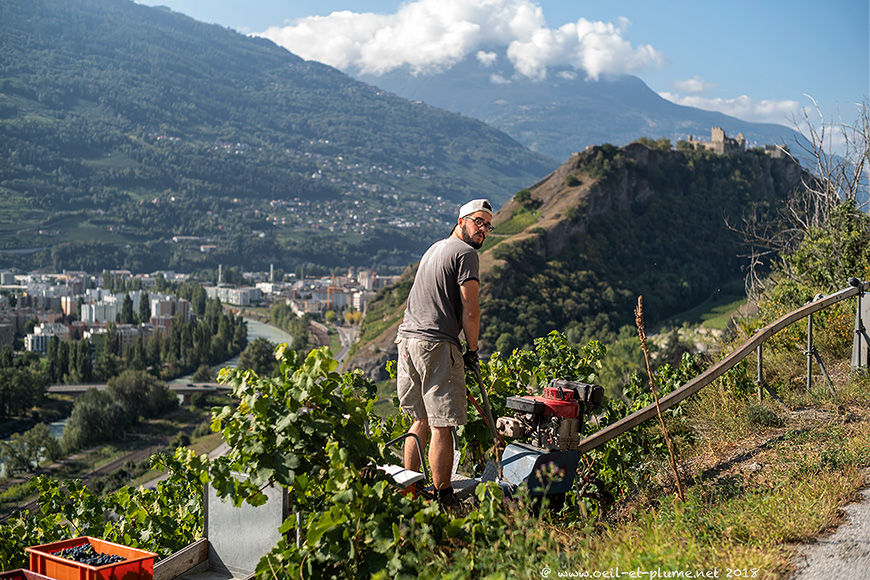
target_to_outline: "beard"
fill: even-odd
[[[463,225],[460,229],[460,236],[462,240],[476,250],[481,248],[485,237],[479,242],[476,242],[472,236],[467,233],[466,229]]]

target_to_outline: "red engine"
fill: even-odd
[[[514,417],[500,417],[497,422],[497,429],[504,437],[525,439],[534,446],[549,450],[568,450],[577,448],[580,440],[580,427],[584,418],[584,413],[600,405],[603,399],[603,390],[600,386],[555,378],[544,390],[543,396],[512,396],[507,399],[506,407],[514,412]]]

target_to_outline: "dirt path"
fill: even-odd
[[[864,488],[858,501],[845,507],[844,523],[830,534],[817,538],[814,542],[802,546],[795,562],[798,568],[790,580],[845,579],[855,579],[870,578],[870,488]]]

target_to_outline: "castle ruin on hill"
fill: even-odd
[[[745,150],[746,142],[745,138],[742,132],[738,134],[736,139],[728,137],[722,127],[713,127],[711,131],[711,141],[704,141],[700,139],[696,139],[691,135],[688,136],[688,142],[695,150],[706,149],[718,154],[725,154],[738,153]]]
[[[742,132],[738,134],[736,138],[727,137],[723,128],[714,126],[711,130],[711,141],[705,141],[695,138],[691,135],[688,136],[688,144],[696,150],[708,150],[718,154],[731,154],[744,152],[746,149],[746,140]],[[788,153],[788,147],[785,145],[764,145],[764,153],[770,157],[777,158],[784,158]]]

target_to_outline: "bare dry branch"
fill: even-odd
[[[799,157],[804,160],[805,174],[800,188],[792,194],[775,215],[761,215],[753,208],[747,211],[740,225],[726,223],[726,227],[741,234],[749,250],[743,257],[748,259],[746,283],[750,296],[758,292],[763,279],[761,273],[775,264],[785,276],[792,276],[787,263],[782,258],[795,250],[808,232],[828,225],[834,208],[846,201],[855,201],[860,208],[868,204],[868,172],[870,168],[870,107],[866,96],[862,103],[857,104],[858,119],[852,123],[826,121],[818,102],[808,96],[813,106],[802,109],[800,118],[792,118],[793,124],[804,139],[797,144],[804,154],[794,155],[786,148],[782,148],[785,154],[797,162]],[[841,153],[832,153],[837,148]]]

